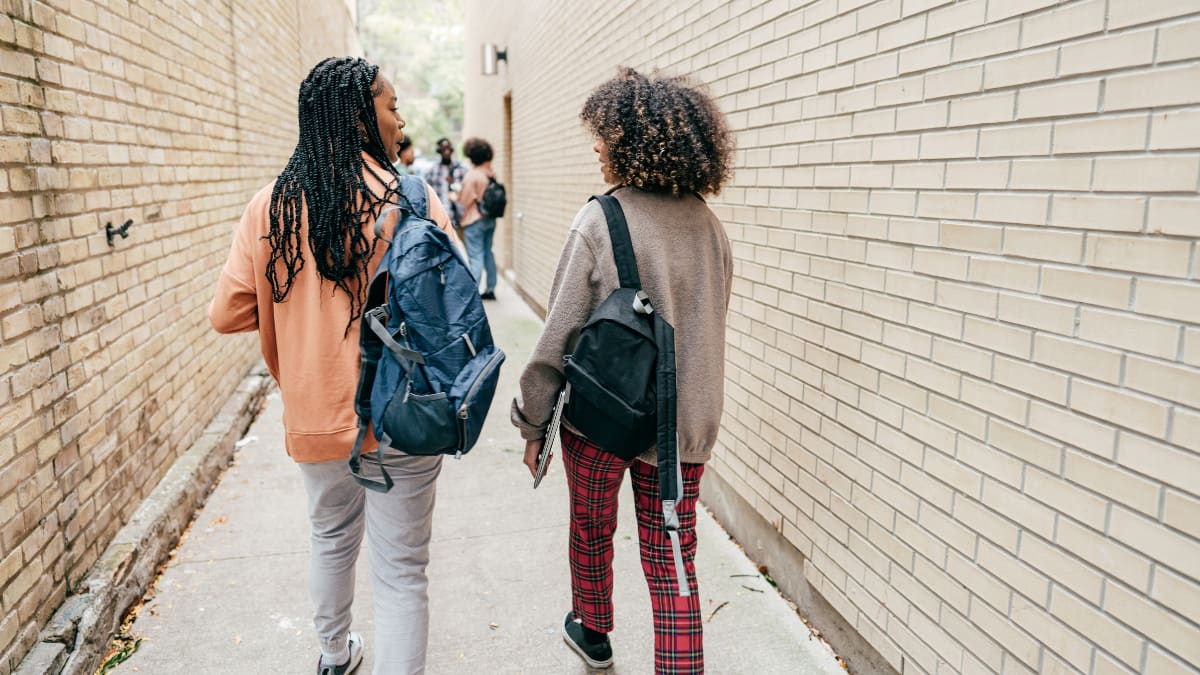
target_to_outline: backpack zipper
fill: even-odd
[[[467,405],[473,398],[482,384],[486,377],[494,367],[497,361],[503,358],[503,352],[497,351],[488,361],[464,397],[463,402],[458,411],[458,417],[465,422],[469,416]]]
[[[504,353],[501,351],[496,351],[486,364],[474,381],[464,397],[463,402],[458,409],[457,413],[462,429],[463,438],[465,438],[466,431],[465,427],[469,418],[468,403],[472,400],[485,379],[498,362],[504,358]],[[460,447],[455,454],[455,459],[460,459],[464,451]]]
[[[406,322],[402,320],[399,326],[399,332],[404,346],[411,350],[416,351],[413,347],[409,338]],[[420,368],[420,366],[415,366],[416,368]]]
[[[440,279],[443,286],[446,284],[446,277],[445,273],[444,264],[438,264],[438,268],[440,272]]]

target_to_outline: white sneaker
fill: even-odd
[[[348,633],[348,644],[349,656],[347,661],[341,665],[323,665],[319,656],[318,665],[318,675],[347,675],[355,670],[361,663],[365,647],[363,639],[361,635],[355,632]]]

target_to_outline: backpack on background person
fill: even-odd
[[[355,404],[359,429],[349,464],[355,479],[365,487],[385,493],[393,484],[383,464],[389,449],[412,455],[454,454],[457,458],[474,447],[492,401],[505,355],[493,342],[490,326],[472,273],[447,234],[429,220],[425,183],[420,178],[401,177],[400,204],[385,207],[376,221],[376,235],[380,237],[384,218],[393,209],[401,212],[385,254],[370,284],[361,327],[361,368]],[[363,457],[361,450],[369,425],[380,443],[377,452]],[[362,470],[364,461],[376,465],[382,480],[369,479]]]
[[[490,176],[488,185],[484,190],[478,202],[478,207],[481,215],[485,217],[498,218],[503,216],[506,208],[507,202],[506,189],[504,185],[496,180],[494,176]]]

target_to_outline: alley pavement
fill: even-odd
[[[439,482],[429,574],[431,621],[427,672],[431,675],[484,674],[577,674],[597,672],[637,675],[653,673],[653,638],[649,600],[640,565],[629,481],[624,484],[615,547],[615,631],[611,634],[615,663],[605,671],[590,669],[561,641],[561,620],[570,603],[567,561],[567,492],[560,456],[536,492],[521,460],[524,444],[508,421],[508,410],[521,368],[540,332],[541,322],[510,287],[501,285],[497,301],[485,303],[497,342],[508,354],[499,389],[478,446],[461,460],[446,458]],[[241,442],[232,466],[227,470],[150,593],[131,632],[143,639],[137,652],[111,672],[153,674],[314,673],[318,654],[307,590],[309,536],[302,476],[284,451],[279,395],[275,391]],[[800,675],[843,673],[828,646],[812,636],[795,612],[757,572],[756,567],[704,509],[699,513],[697,566],[704,623],[707,673]],[[364,635],[368,649],[358,673],[372,672],[373,613],[366,555],[360,555],[353,628]]]

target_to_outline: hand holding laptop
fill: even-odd
[[[554,446],[558,439],[564,405],[569,395],[569,383],[560,393],[550,423],[547,428],[545,436],[541,440],[540,446],[535,446],[536,441],[527,441],[525,462],[530,468],[534,478],[533,488],[537,488],[545,475],[553,455]],[[535,464],[530,461],[534,459],[531,455],[535,447],[537,448]]]

